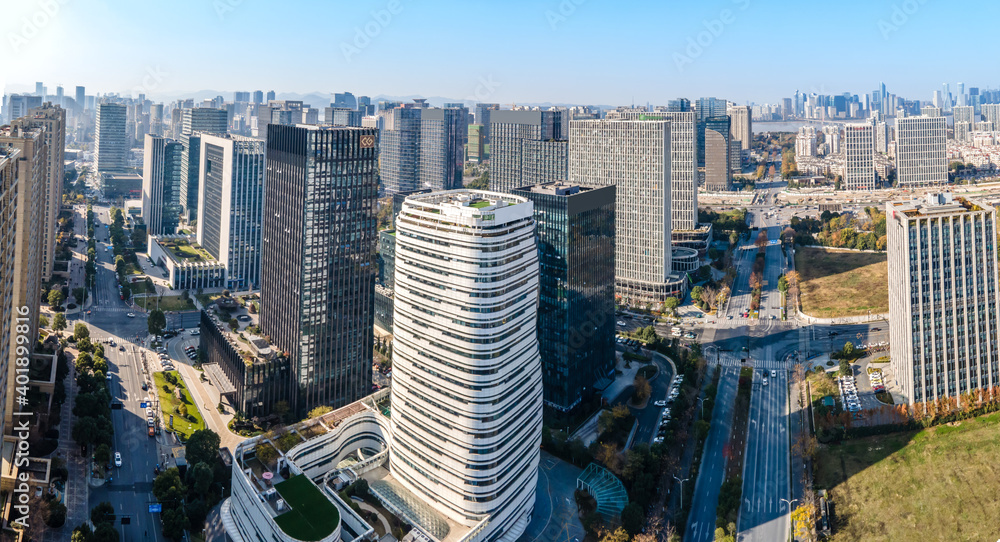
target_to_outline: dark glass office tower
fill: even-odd
[[[543,372],[543,396],[546,404],[563,411],[571,410],[593,392],[595,383],[613,378],[615,362],[614,336],[615,212],[615,186],[589,187],[563,183],[546,183],[514,189],[512,194],[530,199],[533,203],[539,254],[539,301],[537,329]]]
[[[357,400],[370,392],[373,333],[373,297],[376,275],[377,129],[369,128],[305,125],[289,126],[271,125],[267,141],[261,277],[261,328],[274,345],[290,355],[292,376],[290,397],[294,410],[301,415],[319,405],[341,406]]]

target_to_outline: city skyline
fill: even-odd
[[[896,95],[929,101],[942,82],[988,87],[989,81],[966,80],[974,61],[925,38],[937,29],[962,23],[968,12],[919,0],[875,6],[852,1],[833,11],[793,9],[778,1],[733,0],[722,3],[661,6],[635,1],[613,7],[653,20],[667,18],[672,21],[670,33],[633,32],[626,24],[619,29],[605,25],[610,6],[583,0],[531,4],[519,1],[502,11],[445,1],[419,10],[403,0],[338,7],[335,22],[323,16],[299,17],[295,30],[274,34],[279,46],[227,59],[229,69],[219,70],[212,62],[196,60],[207,47],[250,47],[256,34],[245,30],[263,15],[265,6],[240,0],[182,1],[179,9],[161,13],[155,6],[133,6],[114,0],[78,4],[54,0],[50,4],[25,2],[12,5],[0,27],[7,66],[0,78],[5,93],[31,91],[35,81],[43,80],[51,90],[61,83],[69,95],[76,84],[104,93],[139,94],[164,100],[184,94],[199,98],[205,88],[225,93],[275,88],[280,93],[324,93],[349,90],[358,95],[412,95],[504,103],[661,104],[677,96],[723,95],[738,103],[777,103],[796,92],[829,94],[870,92],[883,80]],[[851,40],[840,40],[839,58],[850,58],[851,62],[824,62],[817,49],[789,45],[814,40],[849,28]],[[769,77],[732,79],[732,67],[757,65],[763,62],[780,71],[795,65],[795,78]],[[580,70],[572,58],[586,59],[589,66],[613,66],[622,77],[598,78],[589,70]],[[517,34],[524,38],[506,42],[502,49],[466,46],[470,31],[486,45]],[[285,7],[321,15],[329,9],[312,0],[300,0]],[[965,51],[988,46],[987,36],[972,34],[962,43]],[[885,78],[887,57],[906,80]],[[980,5],[979,18],[988,18],[998,6]],[[927,61],[947,59],[937,71],[926,70]],[[412,59],[442,59],[438,66]],[[316,54],[288,54],[312,49]],[[767,51],[781,51],[770,60]]]

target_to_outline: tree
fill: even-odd
[[[844,344],[842,352],[845,358],[853,358],[855,351],[855,347],[853,343],[849,341]]]
[[[119,534],[113,525],[104,523],[98,526],[94,532],[94,536],[93,538],[94,542],[119,542]]]
[[[49,292],[48,297],[48,302],[50,306],[55,307],[61,306],[65,299],[65,297],[60,290],[54,289]]]
[[[755,246],[759,249],[764,249],[768,244],[769,240],[765,229],[761,229],[755,242]]]
[[[307,419],[319,417],[333,411],[332,407],[328,406],[318,406],[309,411],[307,415]]]
[[[65,315],[62,313],[56,313],[52,321],[52,330],[59,332],[66,329],[68,325]]]
[[[645,524],[645,514],[642,506],[635,502],[631,502],[625,506],[621,513],[622,528],[626,530],[630,536],[641,532]]]
[[[694,286],[690,292],[692,300],[696,302],[701,301],[702,295],[705,289],[701,286]]]
[[[73,530],[70,540],[70,542],[93,542],[93,532],[89,524],[83,523]]]
[[[105,444],[100,444],[96,449],[94,453],[94,461],[99,464],[106,464],[110,462],[111,458],[111,452],[110,447]]]
[[[633,398],[636,403],[641,403],[649,397],[651,393],[651,386],[648,380],[641,375],[637,375],[634,380],[634,391]]]
[[[191,470],[189,476],[193,484],[194,489],[202,498],[206,497],[213,481],[213,469],[208,463],[202,462],[197,462]]]
[[[274,447],[265,443],[256,444],[255,452],[258,459],[265,464],[270,464],[277,458],[278,454]]]
[[[113,525],[116,517],[113,505],[108,501],[102,501],[91,510],[90,519],[93,524],[98,527],[103,524],[108,524]]]
[[[221,444],[220,435],[209,429],[203,429],[194,432],[188,440],[186,447],[186,459],[189,465],[194,465],[203,462],[210,466],[215,464]]]
[[[126,263],[123,257],[119,255],[115,257],[115,265],[114,263],[116,273],[120,276],[124,276],[126,269]]]
[[[681,304],[681,300],[675,297],[669,297],[663,300],[663,308],[667,309],[672,315]]]
[[[166,326],[166,320],[163,311],[159,309],[155,309],[150,312],[147,321],[148,332],[153,335],[161,335]]]
[[[175,509],[165,509],[161,514],[161,518],[163,526],[163,534],[169,538],[178,539],[182,538],[185,530],[189,528],[189,521],[183,508],[177,508]]]
[[[235,318],[233,318],[229,320],[228,324],[231,329],[231,330],[235,331],[237,330],[239,326],[239,321]]]
[[[41,315],[39,318],[39,327],[44,328],[49,327],[50,323],[48,319],[45,315]],[[56,314],[60,314],[62,313],[58,313]]]
[[[606,531],[602,533],[599,542],[629,542],[630,538],[629,532],[623,527],[620,527],[614,531]]]
[[[96,419],[89,417],[78,418],[72,429],[72,437],[80,446],[88,446],[94,442],[95,435],[98,429]]]
[[[60,528],[65,524],[67,509],[63,503],[53,500],[48,502],[47,506],[45,508],[45,515],[44,519],[47,526],[54,528]]]
[[[89,329],[87,325],[81,322],[77,322],[74,328],[74,338],[78,341],[81,339],[90,339],[90,334]]]

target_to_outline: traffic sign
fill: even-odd
[[[144,408],[143,409],[147,408],[147,403],[145,402],[140,402],[140,408]]]
[[[151,513],[160,513],[162,510],[162,504],[156,503],[158,504],[149,504],[148,508],[148,512]]]

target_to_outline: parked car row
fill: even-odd
[[[869,368],[868,375],[872,389],[876,393],[885,391],[885,385],[883,375],[881,369],[873,369]]]
[[[857,393],[856,382],[854,376],[839,376],[838,380],[841,396],[845,409],[853,413],[859,413],[862,409],[860,401]]]
[[[671,408],[667,407],[662,412],[657,436],[653,440],[654,444],[663,443],[667,428],[672,418],[672,412]],[[672,382],[671,390],[666,400],[655,401],[654,405],[664,407],[674,402],[679,394],[681,385],[683,380],[683,376],[677,375]]]

